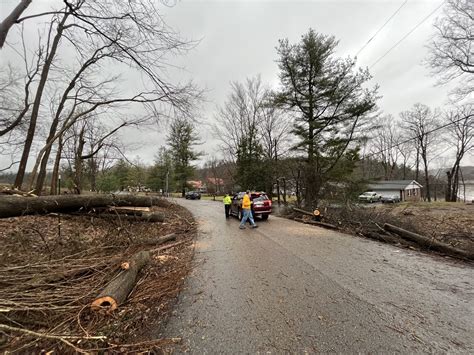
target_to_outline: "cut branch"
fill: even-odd
[[[114,310],[125,301],[127,297],[135,285],[137,280],[137,276],[139,272],[150,260],[150,252],[146,251],[141,251],[133,256],[131,260],[128,264],[128,268],[122,271],[117,277],[113,279],[91,304],[92,310],[97,311],[105,310],[105,311],[110,312]]]

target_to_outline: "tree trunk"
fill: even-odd
[[[99,195],[87,196],[65,195],[59,196],[22,197],[10,196],[0,196],[0,218],[20,216],[30,214],[43,214],[57,212],[77,211],[80,209],[89,209],[94,207],[117,206],[140,206],[147,207],[154,206],[169,207],[171,203],[166,200],[157,197],[126,195]]]
[[[451,202],[452,196],[452,175],[450,171],[448,171],[446,172],[447,176],[447,184],[446,188],[445,199],[447,202]]]
[[[118,306],[124,302],[135,285],[137,281],[138,272],[151,260],[150,252],[146,251],[141,251],[133,256],[129,263],[127,263],[128,269],[122,271],[115,277],[111,281],[92,303],[91,307],[93,311],[98,311],[102,310],[108,312],[115,310]]]
[[[53,170],[51,178],[50,196],[51,195],[56,195],[56,194],[60,195],[60,191],[58,191],[58,187],[57,184],[59,176],[60,163],[62,152],[62,140],[61,136],[58,140],[58,146]]]
[[[171,241],[175,241],[177,237],[178,236],[175,233],[169,234],[168,235],[155,237],[144,239],[139,240],[140,245],[141,244],[157,246],[165,243]]]
[[[96,192],[97,190],[96,182],[97,172],[97,163],[94,157],[91,157],[89,160],[90,179],[90,183],[91,191],[92,191]]]
[[[425,180],[426,194],[425,194],[428,201],[429,202],[431,202],[431,198],[430,183],[429,178],[428,163],[427,152],[425,151],[422,152],[422,157],[424,165]]]
[[[418,181],[419,181],[419,165],[420,149],[417,145],[416,151],[416,155],[415,172],[415,180]]]
[[[311,220],[307,220],[300,218],[294,218],[295,221],[300,222],[306,224],[314,225],[327,228],[330,229],[337,230],[338,228],[338,227],[332,224],[327,223],[318,221]]]
[[[23,12],[30,4],[32,0],[21,0],[20,2],[13,10],[0,24],[0,49],[2,48],[5,42],[8,33],[10,29],[16,22],[20,17]]]
[[[120,220],[143,222],[165,222],[165,214],[157,212],[156,213],[137,215],[128,215],[120,214],[106,213],[96,214],[90,215],[98,218]]]
[[[23,182],[29,156],[36,129],[36,125],[41,104],[43,92],[48,78],[50,68],[56,53],[64,28],[65,23],[69,15],[67,12],[57,27],[57,32],[52,43],[48,57],[47,57],[43,67],[37,89],[30,119],[30,122],[19,166],[14,185],[15,188],[21,189]]]
[[[474,259],[474,253],[456,248],[449,245],[421,235],[406,230],[395,226],[390,224],[384,224],[384,229],[391,232],[395,233],[399,235],[403,238],[414,242],[424,247],[451,255],[459,256],[470,259]]]
[[[82,191],[82,179],[83,163],[82,156],[85,143],[84,136],[85,126],[83,126],[80,132],[78,139],[78,145],[75,152],[74,167],[74,189],[77,194],[80,195]]]

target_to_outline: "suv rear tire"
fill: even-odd
[[[237,214],[237,218],[240,220],[242,220],[243,216],[242,210],[243,209],[239,208]]]

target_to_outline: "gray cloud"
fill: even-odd
[[[241,81],[260,73],[263,81],[274,87],[278,86],[278,69],[276,63],[276,48],[279,39],[286,38],[295,43],[310,27],[321,33],[335,36],[340,42],[337,53],[341,57],[353,56],[401,4],[404,0],[390,1],[377,0],[367,1],[336,0],[326,1],[215,1],[181,0],[172,7],[163,7],[164,19],[169,25],[180,32],[183,37],[201,42],[185,56],[169,59],[173,64],[186,70],[170,70],[167,75],[174,80],[184,81],[190,79],[207,90],[207,101],[201,106],[199,130],[204,143],[200,148],[210,155],[219,155],[216,138],[207,125],[213,121],[217,105],[223,105],[231,81]],[[415,102],[421,102],[433,108],[445,106],[449,87],[435,87],[436,80],[422,64],[427,52],[426,45],[433,31],[432,22],[441,12],[440,10],[370,70],[374,77],[372,82],[380,85],[380,92],[383,96],[378,105],[383,112],[398,117],[399,112],[409,109]],[[358,65],[365,67],[370,66],[428,14],[439,5],[442,1],[421,1],[411,0],[401,10],[358,56]],[[139,144],[139,148],[130,154],[132,158],[139,154],[144,162],[150,163],[159,146],[165,144],[163,128],[159,128],[154,131],[127,131],[121,133],[126,141]],[[17,1],[3,0],[2,10],[8,11]],[[61,2],[44,0],[35,2],[46,8]],[[474,164],[472,157],[469,163]]]

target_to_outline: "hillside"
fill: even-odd
[[[462,175],[464,180],[466,181],[470,180],[474,180],[474,166],[462,166],[461,169]],[[444,173],[450,169],[451,168],[443,168],[441,169],[434,169],[430,170],[430,175],[436,176],[439,172],[439,175],[440,179],[446,179],[446,174]]]

